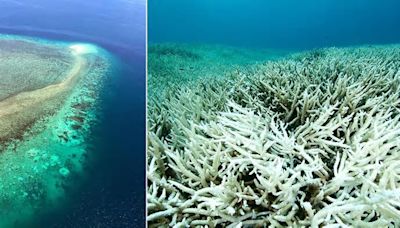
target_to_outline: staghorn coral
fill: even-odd
[[[152,88],[148,92],[150,96],[161,95],[171,86],[179,86],[188,83],[193,82],[198,79],[215,78],[220,78],[228,74],[234,69],[241,66],[247,66],[259,62],[264,62],[267,60],[275,59],[287,54],[287,51],[270,49],[264,50],[255,50],[215,45],[185,44],[164,43],[162,44],[149,44],[148,55],[148,86]]]
[[[156,98],[150,99],[148,104],[147,203],[148,215],[147,220],[150,227],[162,226],[189,227],[195,226],[212,227],[220,226],[233,227],[317,227],[321,226],[340,227],[352,226],[357,227],[396,227],[400,225],[400,46],[363,47],[340,49],[335,48],[323,49],[317,52],[295,54],[285,59],[256,66],[251,70],[239,70],[229,78],[199,82],[179,87],[172,87],[160,101]]]

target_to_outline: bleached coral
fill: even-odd
[[[187,83],[194,82],[198,79],[202,79],[219,78],[223,77],[233,69],[243,66],[251,65],[257,62],[263,62],[267,60],[275,59],[287,54],[287,51],[270,49],[255,50],[235,47],[230,47],[217,45],[185,44],[164,43],[160,44],[149,44],[148,51],[148,72],[147,83],[149,88],[148,92],[148,96],[161,95],[171,86],[179,86]]]
[[[253,69],[237,71],[234,76],[223,80],[207,81],[173,90],[164,97],[160,104],[156,99],[148,101],[148,165],[147,169],[148,187],[147,197],[148,221],[150,227],[161,226],[221,226],[317,227],[321,225],[365,227],[369,226],[386,227],[400,227],[400,46],[382,46],[339,49],[333,48],[298,54],[286,59],[257,66]]]

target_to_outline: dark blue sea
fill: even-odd
[[[102,47],[115,56],[116,62],[113,66],[113,76],[109,83],[108,89],[104,92],[102,102],[102,115],[99,123],[92,132],[91,153],[96,153],[86,167],[85,176],[75,188],[68,191],[67,200],[58,208],[54,208],[44,213],[38,213],[36,221],[30,221],[30,227],[144,227],[145,203],[144,173],[145,167],[145,42],[146,0],[116,0],[112,1],[102,0],[90,1],[68,0],[55,1],[51,0],[0,0],[0,33],[23,35],[66,41],[90,42]]]
[[[250,1],[240,0],[221,1],[207,0],[148,0],[148,18],[149,44],[154,43],[172,42],[177,43],[207,43],[256,48],[303,49],[309,49],[330,46],[343,46],[369,44],[375,44],[396,43],[400,42],[400,1],[396,0],[369,1],[361,0],[307,0],[303,1],[289,0],[254,0]]]

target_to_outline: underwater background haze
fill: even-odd
[[[102,99],[102,117],[92,133],[90,154],[84,176],[76,188],[69,189],[66,202],[58,208],[52,208],[38,214],[36,221],[30,221],[29,227],[141,227],[144,223],[144,191],[145,111],[145,17],[146,1],[142,0],[88,1],[59,1],[41,0],[37,1],[19,0],[0,0],[0,33],[20,35],[74,42],[89,42],[100,46],[108,51],[116,57],[111,82]]]
[[[400,2],[395,0],[373,1],[353,0],[355,1],[335,0],[314,1],[310,0],[305,1],[285,0],[281,1],[261,0],[248,1],[238,0],[227,1],[197,0],[186,1],[182,0],[150,0],[148,4],[149,14],[149,43],[174,42],[183,43],[214,43],[238,46],[290,49],[306,49],[330,46],[342,46],[375,43],[373,44],[394,43],[400,41],[400,15],[397,11],[400,7]]]

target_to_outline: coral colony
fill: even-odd
[[[147,194],[148,224],[152,227],[162,226],[195,227],[316,227],[328,225],[332,227],[400,227],[400,46],[383,46],[340,48],[331,48],[295,54],[285,58],[235,70],[226,78],[201,80],[179,86],[173,86],[163,94],[162,99],[150,98],[148,104],[148,159],[147,169],[148,189]]]
[[[64,188],[69,182],[71,174],[80,174],[86,155],[87,147],[86,138],[92,124],[96,119],[97,101],[109,65],[106,54],[99,48],[89,44],[74,44],[57,42],[13,36],[1,35],[0,40],[0,190],[0,227],[7,227],[17,224],[18,219],[33,215],[37,209],[42,208],[44,204],[51,204],[59,201],[63,194]]]

